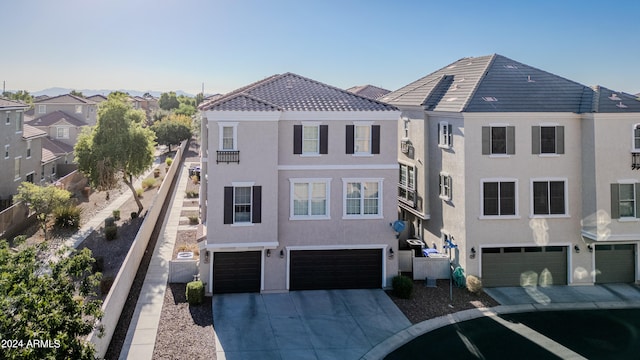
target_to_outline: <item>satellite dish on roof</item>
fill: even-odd
[[[395,232],[400,233],[404,230],[406,226],[404,222],[400,220],[396,220],[393,224],[392,226]]]

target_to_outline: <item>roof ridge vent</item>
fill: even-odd
[[[293,87],[293,83],[292,79],[288,79],[287,78],[285,87],[288,89],[294,88]]]
[[[531,83],[533,82],[537,82],[534,80],[532,80],[530,75],[528,75],[527,82]]]
[[[495,97],[489,96],[487,97],[482,97],[483,100],[487,102],[496,102],[499,100]]]
[[[617,104],[615,105],[619,108],[625,108],[629,107],[621,102],[623,101],[621,101]]]
[[[621,101],[621,97],[620,99],[616,93],[612,93],[608,98],[613,101]]]
[[[518,69],[518,67],[516,65],[512,64],[505,64],[504,67],[508,69]]]

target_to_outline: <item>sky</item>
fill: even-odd
[[[203,83],[206,94],[224,93],[275,74],[291,72],[342,88],[367,84],[395,90],[461,58],[498,54],[586,85],[601,85],[617,91],[640,94],[640,0],[605,1],[585,0],[413,0],[338,0],[22,0],[1,2],[0,7],[4,31],[0,53],[0,81],[5,81],[7,90],[26,90],[34,92],[53,87],[80,89],[124,89],[144,91],[185,91],[192,94],[200,93]]]

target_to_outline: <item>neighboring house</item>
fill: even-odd
[[[45,138],[42,140],[43,158],[43,163],[47,158],[47,163],[43,165],[42,171],[43,177],[50,181],[54,181],[59,175],[57,170],[57,165],[70,164],[74,162],[73,146],[51,138]],[[63,171],[63,175],[67,175]]]
[[[86,99],[94,102],[97,104],[99,104],[107,100],[107,97],[101,94],[94,94],[96,95],[88,96],[87,95]]]
[[[381,98],[385,102],[398,107],[402,112],[398,127],[400,179],[397,191],[401,215],[410,225],[410,235],[441,251],[448,240],[459,246],[452,254],[454,262],[464,268],[466,274],[479,276],[485,286],[505,286],[563,284],[583,284],[639,281],[638,246],[640,241],[640,102],[633,96],[599,87],[591,88],[499,55],[491,55],[459,60]]]
[[[200,242],[200,275],[208,293],[239,292],[276,292],[307,289],[369,288],[391,287],[391,278],[398,273],[396,236],[390,224],[397,219],[396,189],[398,180],[396,144],[398,112],[397,108],[291,73],[270,77],[204,103],[199,107],[203,119],[202,154],[201,213],[206,235]]]
[[[45,115],[58,111],[62,111],[75,117],[83,122],[87,125],[92,126],[96,124],[97,118],[97,106],[96,102],[77,96],[66,94],[34,101],[34,118],[36,119]]]
[[[28,105],[15,101],[0,99],[0,149],[2,153],[0,157],[1,166],[4,170],[0,172],[0,210],[11,205],[13,195],[17,194],[17,189],[21,182],[26,181],[35,182],[37,178],[41,160],[41,139],[45,137],[46,133],[24,124],[24,112],[28,109]]]
[[[57,110],[41,116],[29,121],[28,124],[46,132],[50,138],[72,146],[74,146],[83,127],[89,126],[85,122],[66,112],[61,110]]]
[[[365,97],[372,99],[379,99],[390,92],[390,90],[385,89],[371,85],[363,85],[361,86],[355,86],[347,89],[349,92]]]

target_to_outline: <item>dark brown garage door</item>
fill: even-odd
[[[257,251],[252,251],[248,252],[218,252],[214,253],[213,271],[213,293],[233,293],[256,292],[260,292],[261,268],[261,252]]]
[[[526,284],[532,281],[536,283],[550,283],[554,285],[567,285],[567,247],[557,246],[548,246],[544,247],[520,247],[482,248],[482,284],[487,287],[508,286],[522,286],[521,280]]]
[[[635,246],[632,244],[616,244],[614,245],[608,244],[606,245],[595,245],[595,252],[596,278],[596,283],[630,283],[635,281]]]
[[[290,290],[348,289],[380,288],[382,284],[382,249],[356,249],[354,250],[315,250],[291,251],[290,268]]]

